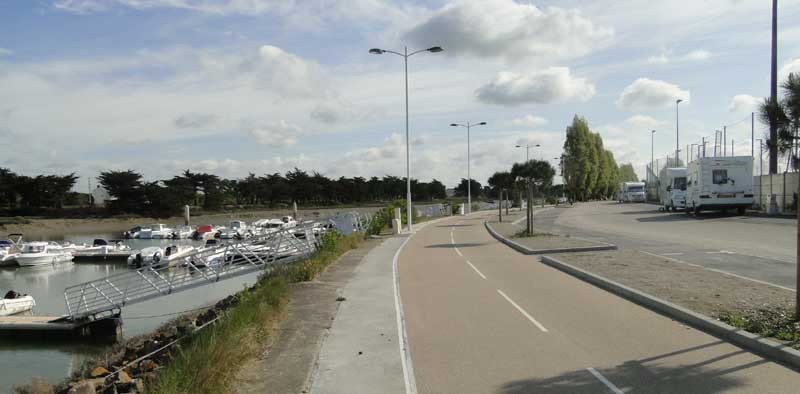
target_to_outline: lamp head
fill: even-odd
[[[523,146],[520,145],[515,145],[515,147],[519,148]]]
[[[652,130],[651,133],[656,133],[656,130]]]
[[[442,50],[444,49],[438,46],[433,46],[435,47],[428,48],[427,51],[432,53],[436,53],[444,51]]]
[[[371,54],[383,54],[385,51],[381,49],[377,48],[373,48],[369,50],[370,55]]]
[[[458,124],[452,123],[451,122],[450,126],[455,127],[460,126]]]
[[[680,103],[684,100],[680,99],[677,99],[676,102],[676,104]]]
[[[487,123],[485,122],[482,122],[478,123],[478,125],[487,125]]]

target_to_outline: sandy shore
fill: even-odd
[[[152,223],[164,223],[170,225],[184,225],[183,217],[175,217],[168,219],[141,218],[65,219],[32,219],[30,224],[13,224],[0,226],[0,234],[23,233],[26,239],[58,239],[67,234],[73,235],[82,234],[119,234],[135,226],[144,225]],[[264,218],[273,218],[292,214],[291,208],[274,210],[241,211],[195,216],[191,218],[191,225],[209,224],[223,225],[234,219],[244,220],[248,222]],[[377,211],[380,207],[365,207],[363,208],[338,208],[298,209],[298,215],[299,219],[315,219],[321,217],[330,216],[340,213],[355,211],[369,213]]]

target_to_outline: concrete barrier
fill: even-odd
[[[529,255],[551,254],[560,253],[565,253],[586,252],[597,251],[614,250],[618,249],[616,245],[591,241],[586,241],[599,244],[595,246],[546,249],[531,249],[525,246],[515,242],[503,236],[492,228],[488,221],[483,222],[487,230],[493,237],[521,253]]]

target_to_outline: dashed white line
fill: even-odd
[[[623,394],[625,393],[621,390],[601,374],[592,367],[586,369],[596,378],[611,390],[614,394]]]
[[[480,276],[485,280],[486,279],[487,279],[485,275],[480,272],[469,260],[466,260],[467,264]]]
[[[675,252],[673,253],[663,253],[660,255],[665,256],[680,256],[685,254],[682,252]]]
[[[536,320],[528,313],[510,298],[503,292],[497,288],[497,292],[504,298],[522,314],[538,328],[543,332],[548,332],[548,330]]]

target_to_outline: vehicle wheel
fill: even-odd
[[[745,209],[744,207],[741,207],[737,208],[737,214],[740,215],[744,215],[746,210]]]
[[[700,216],[700,208],[696,206],[693,205],[693,211],[695,216],[698,217]]]

